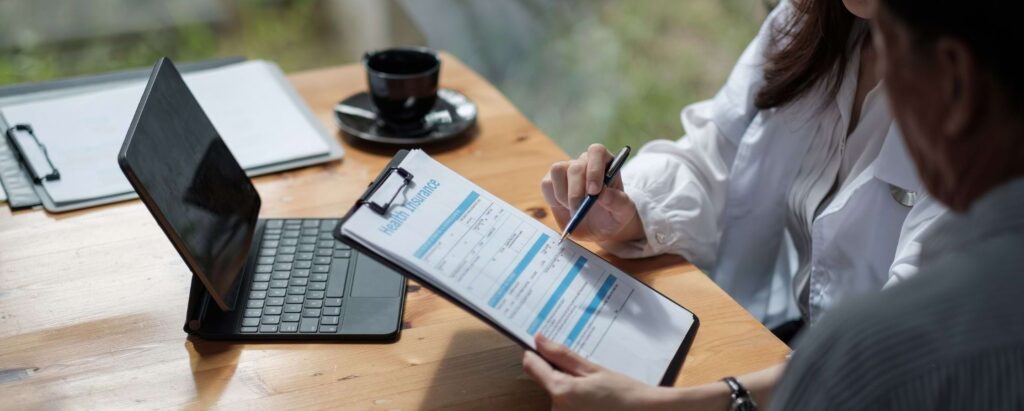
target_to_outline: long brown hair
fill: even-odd
[[[820,82],[827,81],[828,91],[834,96],[838,91],[849,57],[849,39],[858,19],[846,9],[841,0],[792,0],[793,14],[790,19],[771,28],[771,43],[768,49],[764,71],[764,84],[755,97],[755,105],[760,109],[779,107],[791,102],[802,96]]]

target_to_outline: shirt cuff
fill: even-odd
[[[622,242],[599,242],[598,244],[604,249],[621,258],[641,258],[663,254],[669,251],[671,245],[676,239],[670,229],[671,225],[668,218],[662,211],[662,207],[652,200],[645,190],[626,184],[624,190],[636,207],[645,235],[645,239]]]

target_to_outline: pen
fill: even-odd
[[[559,241],[560,244],[576,227],[580,223],[594,203],[596,203],[599,194],[594,195],[587,195],[569,221],[564,230]],[[628,145],[621,149],[608,165],[606,171],[603,182],[604,186],[609,185],[621,168],[630,154],[631,149]]]

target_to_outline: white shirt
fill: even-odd
[[[848,296],[877,291],[889,282],[914,275],[919,235],[944,209],[925,195],[891,117],[883,91],[877,87],[865,99],[857,127],[848,135],[859,64],[859,51],[851,58],[838,94],[832,98],[822,84],[785,107],[759,111],[752,103],[762,85],[765,46],[770,42],[770,26],[792,12],[792,6],[784,1],[772,13],[742,56],[724,86],[713,99],[687,106],[680,115],[687,136],[676,141],[659,140],[646,144],[623,170],[624,189],[637,206],[647,239],[628,243],[602,243],[603,247],[622,257],[642,257],[665,253],[680,254],[709,274],[722,288],[769,327],[801,316],[793,284],[802,269],[808,281],[805,316],[813,323],[823,311]],[[912,208],[898,202],[907,192],[918,193]]]

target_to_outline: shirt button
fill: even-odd
[[[660,244],[665,244],[666,242],[666,236],[663,232],[659,232],[655,234],[656,241]]]

